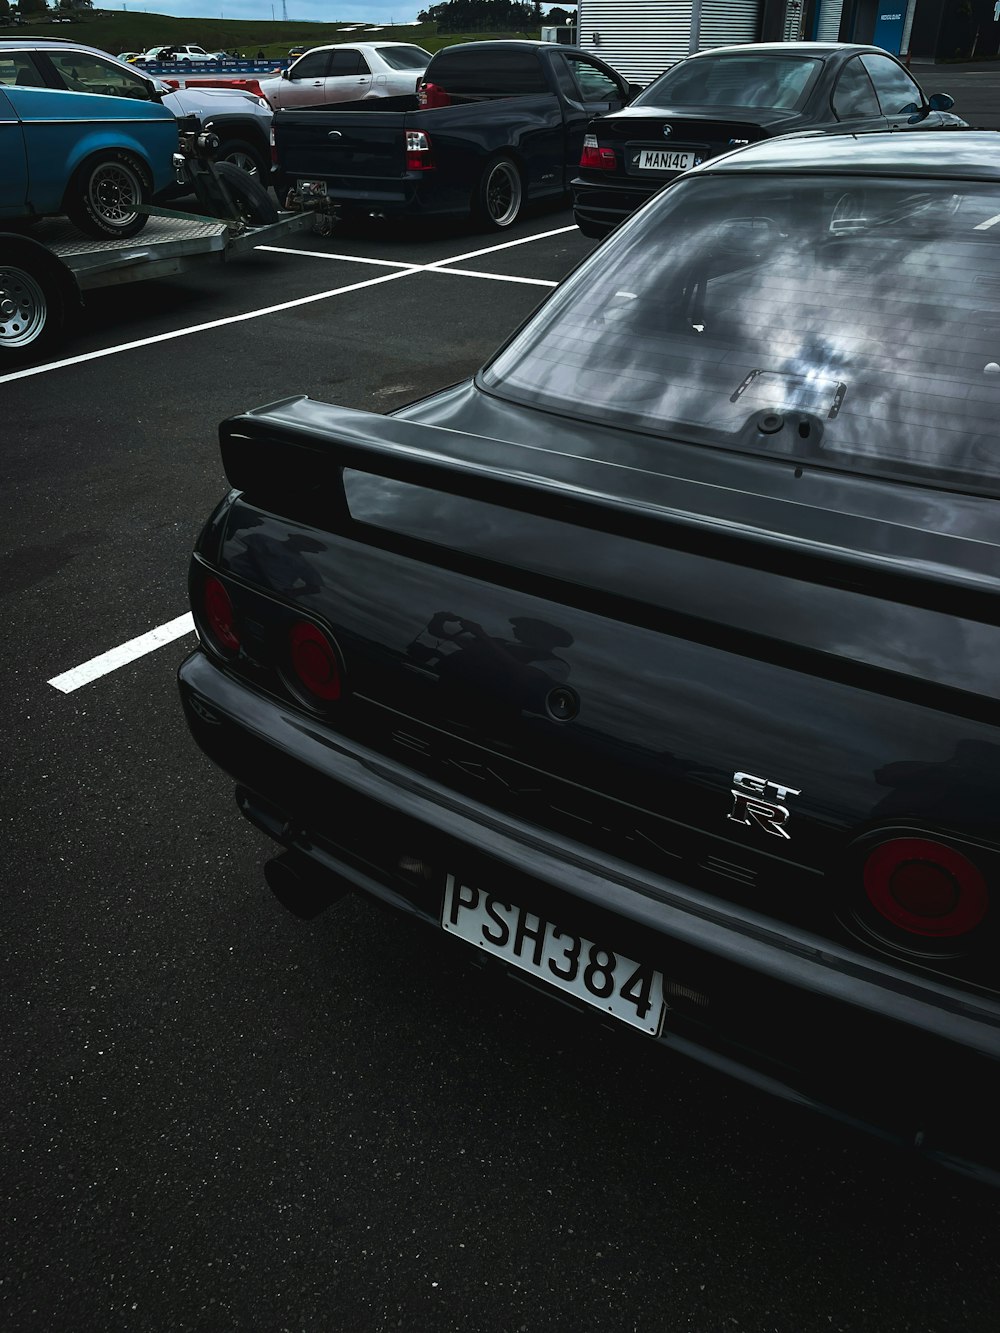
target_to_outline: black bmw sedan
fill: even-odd
[[[668,181],[710,157],[760,140],[802,130],[827,131],[905,129],[928,130],[966,124],[948,111],[954,100],[941,92],[928,98],[903,65],[878,47],[811,43],[751,44],[705,51],[686,58],[658,78],[626,108],[591,121],[585,138],[579,177],[572,182],[575,221],[586,236],[602,237]]]

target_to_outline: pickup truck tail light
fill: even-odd
[[[882,843],[871,852],[864,865],[863,882],[868,900],[880,915],[903,932],[927,938],[951,938],[969,933],[983,921],[989,906],[989,895],[985,877],[967,856],[947,844],[927,838],[895,838]]]
[[[406,171],[426,171],[434,168],[434,163],[431,151],[431,144],[429,136],[424,131],[405,131],[406,161]]]
[[[596,136],[587,134],[584,139],[580,167],[614,172],[617,166],[617,160],[615,152],[612,148],[600,146]]]
[[[419,106],[424,109],[431,109],[451,105],[450,95],[441,87],[433,83],[421,82],[417,90],[417,97]]]

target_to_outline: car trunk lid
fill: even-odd
[[[868,837],[899,825],[995,844],[993,797],[1000,784],[1000,687],[995,666],[1000,646],[1000,557],[982,509],[967,504],[965,530],[949,532],[927,491],[914,503],[912,529],[862,510],[828,516],[817,506],[669,477],[434,428],[300,401],[235,420],[223,438],[227,476],[246,495],[231,516],[223,563],[246,578],[247,530],[256,549],[282,553],[262,579],[330,626],[343,650],[354,698],[337,725],[454,787],[551,829],[818,929],[831,930],[861,889],[859,859]],[[287,549],[295,548],[303,577],[289,581]]]

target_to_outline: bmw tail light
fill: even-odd
[[[332,643],[319,627],[308,621],[298,621],[291,627],[289,644],[291,671],[301,696],[311,703],[325,704],[339,700],[342,692],[342,676],[339,657]]]
[[[205,579],[202,590],[202,601],[203,623],[216,647],[222,652],[228,655],[236,655],[239,651],[241,642],[231,599],[223,583],[216,576],[210,576]]]
[[[968,934],[982,922],[989,908],[989,893],[984,875],[967,856],[945,843],[925,838],[896,838],[882,843],[871,852],[864,864],[863,879],[866,896],[879,915],[902,931],[922,937],[944,939]]]
[[[406,171],[424,171],[433,169],[434,163],[431,153],[431,144],[429,136],[423,131],[405,131]]]
[[[418,85],[417,94],[418,104],[423,109],[431,109],[451,105],[450,95],[441,87],[433,83],[423,81]]]
[[[612,148],[600,146],[596,136],[588,134],[584,137],[582,154],[580,164],[581,168],[614,171],[617,166],[616,154]]]

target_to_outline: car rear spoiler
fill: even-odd
[[[296,397],[226,420],[220,428],[221,457],[229,483],[259,507],[290,516],[321,515],[326,527],[351,522],[342,479],[346,468],[598,531],[861,594],[991,624],[1000,618],[1000,575],[997,546],[920,531],[919,553],[888,554],[821,541],[815,537],[818,509],[774,500],[783,522],[770,530],[727,517],[695,512],[658,501],[655,494],[681,491],[686,483],[658,474],[513,443]],[[842,529],[856,522],[860,536],[883,532],[879,522],[836,515]],[[955,548],[993,568],[979,569],[955,565]],[[938,543],[940,560],[926,558],[930,543]],[[908,529],[897,526],[893,532],[903,545]],[[714,498],[713,488],[701,486],[701,497]]]

